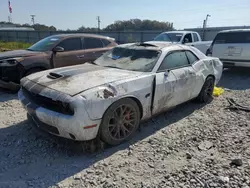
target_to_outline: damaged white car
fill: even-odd
[[[140,121],[150,118],[154,115],[180,104],[195,98],[201,102],[206,102],[211,99],[214,86],[220,79],[222,72],[222,64],[218,58],[208,57],[195,48],[183,45],[161,42],[148,42],[144,43],[127,44],[118,46],[103,55],[93,63],[86,63],[82,65],[54,69],[33,74],[21,80],[21,88],[18,95],[29,116],[34,121],[36,126],[41,128],[52,134],[79,141],[93,140],[98,134],[102,140],[111,145],[116,145],[131,138],[138,128]]]

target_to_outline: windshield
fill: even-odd
[[[107,67],[111,67],[128,70],[146,72],[151,72],[155,65],[161,53],[160,51],[156,50],[152,50],[144,48],[130,48],[120,47],[116,47],[111,50],[107,52],[95,61],[94,63],[101,66]]]
[[[60,39],[59,37],[50,36],[50,37],[45,38],[39,41],[30,47],[29,46],[28,50],[35,51],[39,51],[43,52],[47,51],[51,51],[54,46]]]
[[[183,35],[182,33],[163,33],[157,36],[156,37],[154,40],[155,41],[160,41],[175,42],[180,42],[181,39]]]

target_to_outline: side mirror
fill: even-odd
[[[169,70],[166,70],[164,74],[165,77],[168,77],[169,73]]]
[[[59,46],[56,46],[53,50],[53,52],[63,52],[64,50],[64,48]]]

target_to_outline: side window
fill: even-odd
[[[104,45],[104,47],[108,46],[111,42],[110,41],[105,39],[101,39]]]
[[[101,40],[97,38],[84,38],[84,43],[85,49],[90,49],[99,48],[103,48],[103,44]]]
[[[215,44],[232,43],[250,43],[250,32],[230,32],[226,33],[221,33],[217,34],[217,36],[215,38],[214,42]]]
[[[192,41],[192,37],[191,33],[187,34],[186,34],[184,38],[184,42],[186,40],[188,41],[184,43],[191,43]]]
[[[192,64],[199,60],[192,52],[188,51],[186,51],[186,54],[188,58],[190,64]]]
[[[167,34],[163,33],[157,36],[156,37],[154,40],[155,41],[171,41],[171,40]]]
[[[65,51],[69,51],[80,50],[82,49],[82,45],[81,40],[80,38],[70,38],[66,39],[59,43],[58,46],[63,47]]]
[[[193,33],[194,42],[198,42],[199,40],[197,33]]]
[[[163,71],[171,69],[180,68],[178,67],[188,66],[189,64],[186,54],[184,51],[177,51],[172,53],[171,53],[166,56],[162,62],[162,63],[159,68],[158,71]]]

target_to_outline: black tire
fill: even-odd
[[[25,76],[26,76],[39,72],[44,70],[40,68],[33,68],[29,70],[25,73],[24,77]]]
[[[134,135],[137,130],[139,126],[140,120],[140,111],[138,106],[136,102],[133,100],[129,98],[125,98],[118,101],[114,103],[108,108],[104,114],[100,128],[100,132],[101,140],[110,145],[118,145],[125,141],[127,141]],[[116,138],[120,136],[120,139]],[[123,114],[126,113],[128,114]]]
[[[207,77],[203,86],[200,93],[197,98],[197,101],[201,103],[205,103],[210,102],[213,98],[213,92],[215,84],[215,81],[213,77],[212,76],[208,76],[210,77]]]

